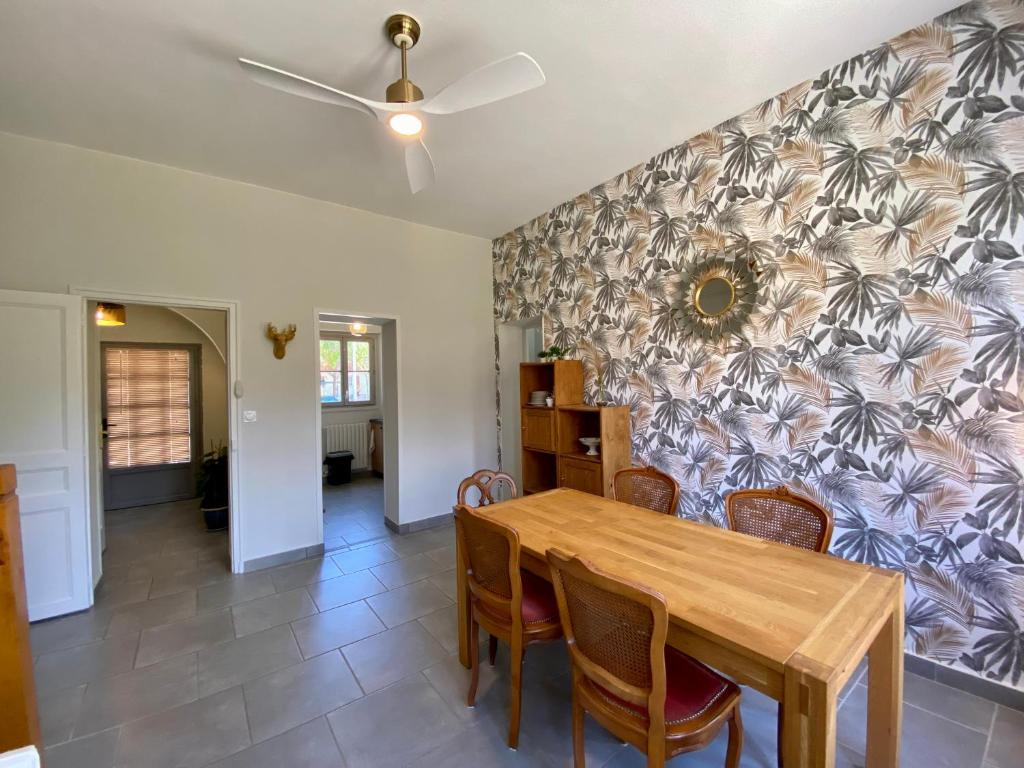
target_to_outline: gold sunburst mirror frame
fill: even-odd
[[[676,304],[673,312],[677,324],[684,336],[708,342],[716,342],[741,331],[755,308],[757,289],[756,275],[745,260],[728,257],[719,252],[687,266],[679,276]]]

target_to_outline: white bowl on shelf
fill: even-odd
[[[581,437],[578,441],[588,448],[586,455],[591,456],[595,456],[599,455],[597,448],[600,444],[600,438],[592,437]]]

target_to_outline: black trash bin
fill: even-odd
[[[351,482],[351,468],[354,455],[351,451],[344,450],[342,451],[329,452],[326,456],[324,463],[327,467],[327,483],[330,485],[339,485]]]

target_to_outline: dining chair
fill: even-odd
[[[498,470],[480,469],[470,476],[461,481],[457,493],[457,504],[475,507],[487,505],[518,496],[518,491],[514,478],[507,473]],[[505,489],[505,494],[499,494],[500,490]]]
[[[646,466],[623,469],[615,473],[613,480],[613,496],[615,500],[647,508],[657,512],[675,515],[679,497],[679,486],[673,478],[653,467]]]
[[[457,504],[477,508],[518,496],[518,491],[514,478],[509,474],[499,470],[479,469],[471,476],[462,480],[457,490]],[[495,665],[497,649],[497,638],[491,634],[489,638],[489,647],[488,654],[490,667]]]
[[[793,493],[785,485],[770,489],[746,489],[734,491],[726,496],[726,516],[730,530],[821,553],[827,553],[833,530],[833,519],[828,511],[813,501]],[[782,727],[784,720],[783,704],[779,702],[777,741],[777,761],[779,768],[783,767]]]
[[[479,677],[479,653],[478,626],[490,633],[492,640],[499,639],[510,646],[511,701],[508,747],[517,748],[520,728],[522,664],[526,646],[560,638],[562,631],[553,589],[546,580],[520,568],[520,543],[518,534],[514,529],[482,516],[476,510],[464,505],[458,505],[455,514],[456,533],[461,560],[459,567],[464,569],[469,590],[471,682],[467,696],[467,706],[474,707]]]
[[[646,754],[648,768],[661,768],[670,757],[706,747],[727,723],[729,727],[725,768],[738,768],[744,735],[740,711],[741,692],[738,686],[692,658],[666,645],[668,614],[664,597],[646,586],[611,576],[585,560],[552,548],[547,554],[572,668],[572,727],[575,768],[585,768],[584,716],[587,712],[610,733]]]

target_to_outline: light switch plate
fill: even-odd
[[[243,413],[243,422],[251,423],[257,421],[257,412],[253,410],[244,410]]]

